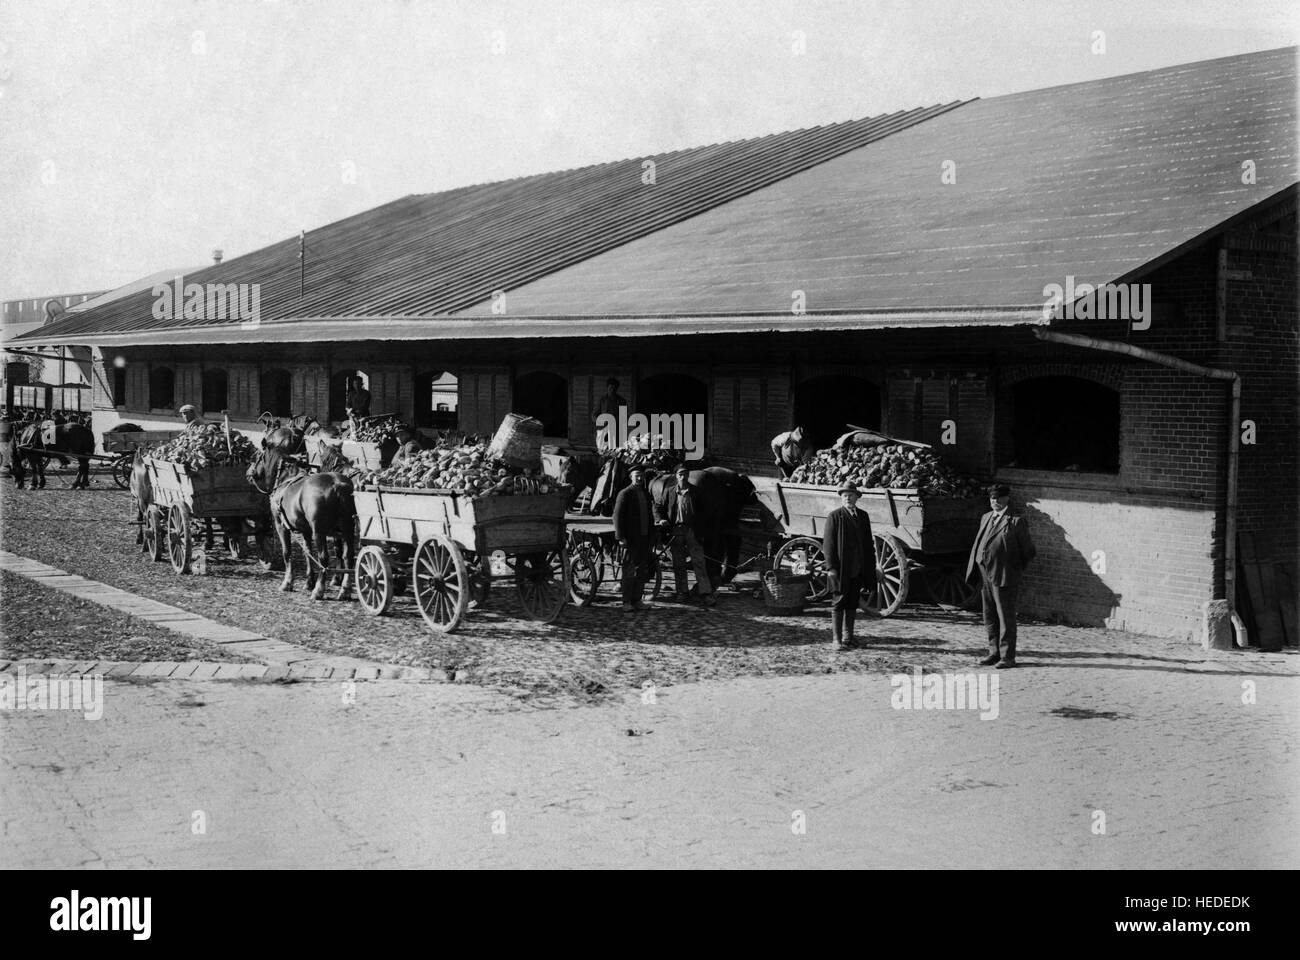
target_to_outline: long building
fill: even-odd
[[[703,413],[711,459],[769,472],[768,439],[798,423],[824,444],[850,422],[935,444],[961,468],[1013,484],[1041,550],[1022,595],[1028,613],[1161,635],[1195,636],[1210,600],[1236,594],[1240,545],[1294,597],[1297,552],[1300,398],[1298,394],[1296,48],[1287,48],[480,185],[402,199],[190,275],[186,281],[233,296],[256,285],[258,317],[167,310],[155,290],[119,299],[27,335],[28,343],[79,343],[94,347],[96,429],[127,419],[150,427],[171,425],[181,402],[228,412],[246,430],[261,410],[341,419],[347,377],[362,375],[372,391],[372,409],[431,424],[438,386],[455,378],[459,427],[486,434],[510,411],[541,417],[550,435],[590,442],[593,410],[610,375],[637,412]],[[1094,300],[1079,286],[1108,285]],[[120,391],[103,389],[116,369]]]

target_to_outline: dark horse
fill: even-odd
[[[299,462],[286,458],[277,449],[265,449],[248,469],[246,476],[255,489],[269,496],[273,523],[284,557],[285,577],[280,590],[291,591],[294,585],[292,561],[292,534],[295,530],[303,536],[307,561],[307,585],[313,599],[322,599],[329,565],[328,537],[334,536],[336,550],[346,570],[351,571],[355,561],[355,512],[352,483],[346,476],[336,473],[312,473]],[[337,599],[347,599],[350,594],[351,578],[350,574],[344,574]]]
[[[265,448],[278,450],[282,455],[297,456],[304,452],[304,437],[320,428],[319,420],[309,415],[301,415],[290,418],[284,423],[267,412],[262,414],[258,419],[267,429],[262,443]]]
[[[694,531],[706,556],[706,568],[715,585],[729,583],[736,576],[741,546],[740,517],[746,505],[756,502],[755,488],[747,476],[721,466],[689,471],[688,479],[697,492],[697,509]],[[670,473],[656,476],[649,481],[648,489],[656,504],[663,506],[666,491],[677,484],[675,476]]]
[[[31,449],[16,455],[18,459],[25,458],[30,468],[32,489],[44,488],[46,484],[45,471],[46,455],[40,451],[70,455],[78,461],[77,475],[72,485],[73,489],[89,487],[89,455],[95,452],[95,440],[92,430],[78,423],[55,424],[47,421],[30,423],[23,427],[19,435],[18,446]],[[20,478],[17,486],[22,487],[24,481]]]

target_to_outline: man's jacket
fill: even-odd
[[[655,520],[665,520],[675,526],[680,523],[693,527],[696,519],[696,490],[688,485],[684,492],[676,484],[663,490],[662,501],[653,502]],[[682,517],[678,518],[680,504]]]
[[[647,488],[629,485],[619,493],[614,505],[613,520],[615,535],[618,540],[626,540],[630,546],[650,543],[652,533],[654,529],[654,515],[651,500]]]
[[[866,513],[860,510],[841,506],[833,510],[827,517],[823,538],[823,550],[827,572],[835,573],[845,580],[858,579],[869,586],[875,583],[876,570],[875,551],[870,521]]]
[[[989,511],[982,517],[978,533],[970,552],[966,574],[967,580],[978,566],[989,584],[1002,587],[1019,585],[1025,567],[1036,554],[1025,519],[1021,516],[1011,514],[1009,510],[999,518],[995,511]]]

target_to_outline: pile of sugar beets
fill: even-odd
[[[553,480],[539,475],[539,471],[517,468],[487,456],[487,441],[456,443],[443,441],[433,448],[424,450],[404,462],[364,476],[363,484],[369,486],[377,484],[388,487],[433,489],[472,496],[546,494],[558,487]]]
[[[238,431],[231,430],[229,446],[223,428],[216,424],[207,424],[196,433],[186,433],[152,448],[147,455],[153,458],[183,464],[193,471],[203,471],[215,466],[247,466],[256,460],[260,452],[259,447]]]
[[[896,443],[881,443],[876,445],[834,447],[817,452],[811,461],[797,467],[790,478],[792,482],[832,486],[847,481],[861,488],[917,489],[925,496],[967,499],[982,496],[983,484],[978,479],[964,475],[944,464],[933,451]]]

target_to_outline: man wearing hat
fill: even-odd
[[[396,431],[396,436],[399,446],[392,459],[391,465],[400,465],[418,457],[421,447],[412,429],[408,426],[402,424]]]
[[[861,492],[851,483],[845,480],[838,489],[842,505],[830,513],[826,520],[822,546],[829,588],[833,594],[832,611],[833,637],[831,646],[836,652],[853,647],[854,623],[862,589],[873,589],[876,579],[875,551],[870,521],[866,513],[855,507]]]
[[[1011,489],[1005,484],[995,484],[989,491],[991,510],[982,517],[978,533],[969,556],[966,578],[978,567],[980,573],[983,619],[988,636],[989,655],[978,662],[985,666],[996,665],[998,669],[1016,667],[1016,603],[1023,570],[1036,554],[1025,519],[1009,511]]]
[[[198,412],[195,406],[191,404],[185,404],[179,408],[179,412],[184,422],[184,432],[187,434],[196,434],[201,432],[203,428],[208,425],[208,421],[198,415]]]
[[[684,462],[676,467],[675,474],[676,484],[664,490],[662,502],[655,501],[654,510],[659,526],[668,530],[673,536],[671,547],[676,587],[676,600],[684,601],[688,600],[687,579],[687,560],[694,569],[698,595],[706,606],[714,606],[716,602],[707,570],[705,554],[695,532],[697,504],[697,489],[689,483],[690,469]]]
[[[652,503],[646,486],[644,468],[634,465],[630,470],[631,484],[618,493],[612,515],[615,536],[624,552],[621,586],[622,596],[622,609],[626,612],[643,609],[642,595],[650,567],[654,528]]]

